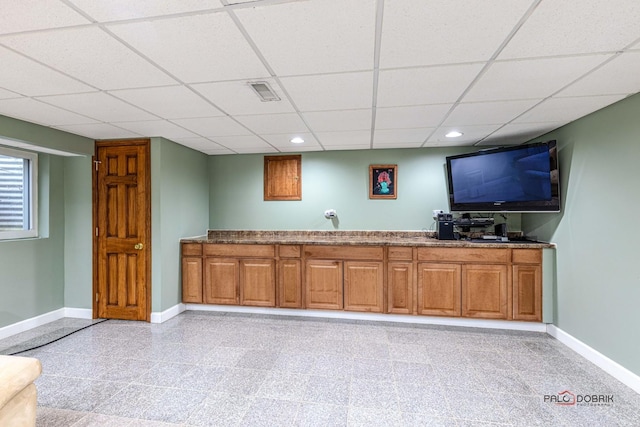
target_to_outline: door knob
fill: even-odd
[[[144,247],[143,243],[138,243],[133,247],[137,250],[142,250]]]

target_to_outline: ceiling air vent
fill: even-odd
[[[258,96],[262,102],[280,101],[280,97],[273,91],[267,82],[262,81],[258,82],[250,82],[249,84],[254,91]]]

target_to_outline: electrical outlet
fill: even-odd
[[[444,211],[439,209],[434,209],[432,212],[432,216],[434,220],[437,220],[438,216],[438,214],[444,213]]]

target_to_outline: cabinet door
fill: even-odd
[[[461,283],[461,266],[457,264],[420,263],[418,266],[418,314],[426,315],[457,316],[461,316],[461,299],[460,295]]]
[[[344,281],[344,309],[351,311],[375,312],[382,313],[384,309],[384,268],[382,262],[374,262],[344,261],[345,274]]]
[[[241,259],[240,262],[240,305],[262,306],[275,307],[275,273],[274,260]]]
[[[204,289],[205,293],[205,303],[212,304],[233,304],[237,305],[239,303],[238,292],[238,282],[239,278],[238,263],[237,259],[213,258],[205,258],[205,285]]]
[[[467,317],[495,319],[508,319],[508,270],[506,265],[480,265],[468,264],[463,266],[462,291],[462,316]]]
[[[542,301],[541,265],[513,265],[513,320],[542,321]]]
[[[305,264],[305,292],[306,308],[317,309],[332,309],[339,310],[343,308],[343,266],[341,261],[308,260]]]
[[[202,257],[182,257],[182,303],[203,303],[203,279]]]
[[[410,262],[389,262],[387,270],[388,302],[388,308],[387,312],[399,314],[413,314],[413,264]]]
[[[292,308],[301,308],[302,306],[301,268],[301,261],[293,259],[291,260],[280,260],[279,263],[278,277],[279,291],[279,307]]]

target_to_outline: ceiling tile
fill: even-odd
[[[223,116],[222,112],[184,86],[172,86],[166,87],[134,89],[114,91],[110,92],[113,95],[143,109],[166,119]]]
[[[28,96],[34,96],[86,92],[94,90],[93,88],[35,62],[9,50],[0,46],[0,86],[21,94]]]
[[[369,144],[364,144],[360,145],[339,145],[331,146],[327,147],[327,151],[344,151],[363,150],[367,150],[371,148]]]
[[[360,109],[358,110],[324,111],[322,112],[308,112],[302,114],[309,125],[314,132],[333,131],[365,130],[370,131],[371,127],[372,113],[372,109]]]
[[[606,2],[599,0],[565,0],[561,1],[542,1],[498,57],[499,59],[510,58],[536,57],[598,52],[613,52],[621,50],[628,45],[638,39],[638,23],[640,19],[640,3],[636,0],[611,0]]]
[[[208,10],[223,7],[219,0],[136,0],[133,2],[130,0],[71,0],[71,2],[95,19],[99,21],[112,21],[166,15]]]
[[[45,126],[96,123],[97,121],[38,101],[30,98],[18,98],[12,99],[0,100],[0,114],[45,125]]]
[[[387,149],[410,148],[420,148],[424,142],[386,142],[374,143],[373,148],[376,149]]]
[[[287,90],[298,109],[303,112],[314,111],[341,110],[371,108],[372,104],[373,82],[373,72],[363,72],[359,73],[352,73],[306,76],[281,78],[282,86]]]
[[[500,124],[510,121],[540,102],[540,100],[516,100],[512,101],[503,101],[470,103],[462,103],[457,105],[452,112],[444,122],[444,126],[454,126],[459,127],[469,125],[477,125]],[[464,130],[458,129],[463,132]]]
[[[312,146],[315,148],[321,149],[321,148],[314,136],[310,133],[288,133],[284,134],[277,134],[263,135],[263,138],[271,144],[279,149],[291,147],[295,149],[291,151],[295,151],[298,149],[302,149],[306,147]],[[301,137],[305,142],[301,144],[295,144],[290,142],[293,137]]]
[[[76,25],[87,24],[91,22],[60,1],[26,0],[2,0],[2,13],[0,13],[0,34],[5,34],[17,32],[37,30],[62,27]]]
[[[559,122],[565,124],[620,100],[625,95],[608,95],[604,96],[580,97],[552,98],[546,100],[520,117],[514,120],[514,123],[533,123],[550,122],[555,123]]]
[[[619,55],[614,59],[592,73],[562,91],[557,95],[562,97],[569,96],[605,95],[610,94],[630,94],[638,92],[640,88],[640,52],[638,51],[627,52]]]
[[[113,25],[108,28],[128,43],[182,81],[187,83],[267,77],[270,75],[226,12],[209,14],[167,19]]]
[[[371,141],[371,130],[367,131],[353,131],[331,132],[317,132],[316,135],[323,146],[328,149],[337,146],[365,146],[370,147]]]
[[[480,61],[488,61],[503,41],[523,16],[531,4],[531,0],[504,1],[500,0],[488,0],[465,3],[463,14],[460,2],[441,0],[387,0],[384,4],[383,33],[381,43],[380,68],[386,68]]]
[[[1,88],[0,89],[0,99],[4,99],[19,98],[21,97],[21,95],[17,93]]]
[[[376,0],[310,0],[305,1],[266,5],[237,10],[236,13],[242,24],[273,70],[280,76],[289,75],[368,70],[373,68]]]
[[[378,96],[377,107],[405,106],[452,103],[456,101],[473,80],[482,68],[482,64],[467,64],[461,65],[380,71],[379,78]]]
[[[426,146],[432,145],[439,146],[466,145],[475,143],[481,140],[493,132],[501,126],[499,125],[484,125],[480,126],[465,126],[464,133],[461,137],[455,138],[448,138],[444,136],[452,130],[457,130],[457,128],[448,126],[443,126],[437,129],[429,139],[425,145]]]
[[[396,129],[409,128],[432,127],[439,125],[447,113],[451,108],[453,104],[439,104],[435,105],[430,105],[403,107],[391,107],[377,108],[376,113],[376,121],[375,125],[376,129]]]
[[[270,145],[260,138],[254,135],[239,135],[237,136],[225,136],[215,137],[214,141],[220,145],[237,152],[247,152],[248,149],[258,151],[256,152],[261,152],[265,150],[270,151],[274,150]]]
[[[373,141],[375,147],[381,144],[404,143],[420,143],[424,142],[434,129],[433,127],[429,127],[425,128],[400,129],[386,130],[375,130]]]
[[[309,130],[297,113],[286,113],[284,114],[273,114],[251,115],[241,116],[243,115],[234,116],[234,118],[256,133],[261,134],[279,134],[303,132],[308,132]]]
[[[72,111],[76,113],[85,115],[97,120],[105,122],[134,121],[153,120],[158,118],[150,114],[130,105],[103,92],[95,92],[91,93],[50,96],[37,98],[43,102],[63,108]]]
[[[211,117],[207,118],[196,118],[176,119],[171,121],[201,136],[208,137],[233,136],[244,135],[251,135],[250,131],[228,117]]]
[[[611,55],[591,55],[585,56],[558,58],[545,58],[529,60],[522,60],[493,63],[486,72],[475,84],[464,97],[463,102],[518,99],[540,99],[548,97],[585,74],[606,60]]]
[[[136,134],[109,124],[103,123],[97,123],[95,124],[87,124],[71,125],[55,126],[55,128],[71,133],[98,140],[103,139],[112,139],[131,138],[140,137],[141,135]]]
[[[128,122],[115,122],[112,124],[135,133],[149,137],[161,136],[169,139],[178,138],[182,138],[197,137],[193,133],[165,120],[156,120],[152,121]]]
[[[190,138],[182,138],[179,137],[175,138],[169,138],[174,142],[201,152],[209,154],[211,152],[215,152],[221,154],[233,154],[233,151],[227,149],[219,145],[214,142],[202,137]]]
[[[240,115],[285,113],[294,112],[295,110],[287,99],[279,86],[274,79],[258,79],[261,81],[267,82],[274,92],[280,97],[280,101],[263,102],[249,85],[249,82],[255,82],[254,79],[247,80],[226,82],[194,84],[190,86],[227,113],[231,115],[242,114]]]
[[[526,124],[508,124],[497,130],[477,145],[481,146],[490,145],[494,146],[498,145],[502,146],[517,145],[530,141],[530,140],[547,133],[561,126],[561,123],[528,123]]]
[[[175,84],[175,80],[171,78],[109,35],[97,27],[83,27],[50,32],[32,33],[1,38],[2,43],[58,70],[96,87],[103,90],[138,87],[145,87]]]

